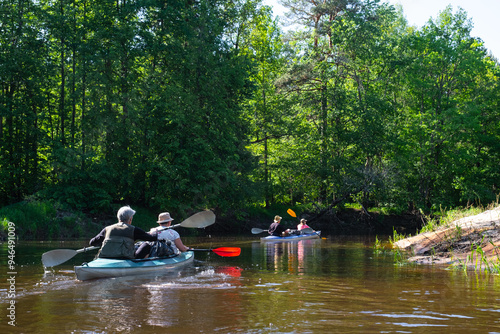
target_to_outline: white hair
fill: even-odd
[[[121,222],[127,223],[134,215],[137,212],[131,208],[129,207],[131,206],[124,206],[119,209],[117,215],[118,221]]]

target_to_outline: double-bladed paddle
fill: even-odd
[[[42,254],[42,262],[45,267],[52,267],[63,263],[69,260],[78,254],[81,253],[92,250],[99,249],[100,247],[91,246],[76,250],[70,249],[58,249],[46,252]],[[169,228],[181,227],[194,228],[203,228],[212,225],[215,221],[215,214],[211,211],[203,211],[193,215],[182,222],[178,224],[172,226],[166,227]]]

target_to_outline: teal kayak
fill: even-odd
[[[315,231],[311,233],[310,233],[295,235],[291,235],[284,237],[273,236],[269,236],[261,238],[261,242],[271,242],[290,241],[294,241],[310,239],[316,239],[320,238],[321,232],[322,231]]]
[[[173,257],[163,258],[152,258],[137,260],[108,259],[104,258],[99,258],[90,262],[74,267],[75,272],[77,279],[82,281],[99,278],[104,278],[126,276],[144,274],[150,273],[162,270],[169,270],[180,267],[194,261],[194,252],[188,251]]]

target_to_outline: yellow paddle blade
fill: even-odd
[[[287,212],[290,216],[295,217],[296,217],[296,216],[295,212],[291,209],[288,209]]]

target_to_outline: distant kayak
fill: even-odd
[[[194,253],[191,251],[187,251],[173,257],[163,258],[151,258],[139,260],[126,260],[99,258],[90,262],[74,267],[77,279],[82,281],[99,278],[117,277],[143,274],[163,270],[170,270],[184,265],[193,262],[194,258]]]
[[[261,238],[261,242],[269,242],[290,241],[295,241],[309,239],[316,239],[320,238],[321,232],[322,231],[315,231],[311,233],[309,233],[296,235],[292,235],[284,237],[273,236],[269,236]]]

